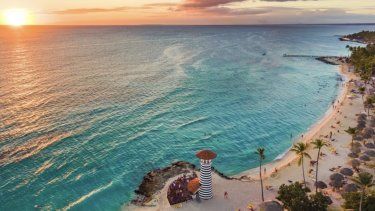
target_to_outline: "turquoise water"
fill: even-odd
[[[0,28],[0,210],[32,210],[36,207],[46,209],[70,208],[74,210],[117,210],[130,201],[144,174],[155,168],[167,166],[171,161],[184,160],[198,164],[194,154],[198,149],[210,148],[219,154],[213,165],[229,176],[256,166],[257,162],[253,152],[260,145],[266,149],[267,161],[271,161],[291,147],[290,133],[297,137],[323,116],[338,93],[339,87],[337,68],[308,58],[283,58],[282,54],[348,55],[345,46],[350,43],[339,42],[337,36],[366,29],[375,30],[375,26],[315,25],[287,25],[283,26],[241,26],[169,27],[165,26],[129,27],[29,27],[17,29]]]

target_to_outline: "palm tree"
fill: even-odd
[[[357,128],[353,127],[354,128],[350,127],[346,130],[344,131],[346,132],[350,135],[352,136],[352,145],[353,147],[354,137],[355,136],[357,132]]]
[[[265,153],[264,155],[265,149],[260,147],[260,149],[259,147],[255,153],[259,156],[259,174],[260,174],[261,188],[262,200],[264,203],[264,193],[263,188],[262,173],[262,162],[265,158]]]
[[[367,188],[371,187],[373,184],[374,186],[373,175],[367,172],[362,172],[357,175],[359,176],[351,179],[362,189],[360,201],[360,204],[359,211],[362,211],[362,207],[363,197],[365,192]]]
[[[367,107],[367,115],[369,116],[370,109],[373,108],[374,99],[372,97],[368,97],[366,100],[365,102],[364,100],[364,104],[365,110]]]
[[[302,170],[304,183],[305,189],[306,187],[305,173],[304,168],[304,157],[307,157],[311,159],[311,156],[306,152],[309,145],[301,142],[298,143],[294,144],[291,150],[292,151],[294,151],[297,155],[299,159],[298,160],[298,165],[301,165],[302,163]]]
[[[317,193],[318,186],[317,188],[318,176],[318,170],[320,154],[321,149],[325,146],[327,146],[327,143],[324,141],[320,139],[317,139],[311,143],[314,145],[314,149],[318,149],[318,152],[316,166],[316,179],[315,183],[316,191]]]
[[[360,93],[362,97],[362,102],[364,100],[364,96],[366,88],[364,87],[359,87],[358,90]]]

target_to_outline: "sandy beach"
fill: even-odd
[[[339,68],[340,73],[345,79],[339,95],[335,103],[335,108],[331,107],[323,118],[309,129],[304,136],[296,141],[302,141],[308,143],[318,138],[326,141],[331,145],[321,150],[326,155],[322,157],[319,163],[319,179],[329,184],[329,176],[334,172],[329,170],[334,167],[341,166],[347,166],[349,149],[349,145],[351,141],[351,136],[344,131],[350,126],[355,128],[358,113],[364,112],[363,102],[360,96],[352,97],[350,91],[354,87],[354,83],[348,81],[357,77],[348,71],[348,65],[340,65]],[[213,185],[214,199],[198,203],[194,201],[189,201],[177,210],[247,210],[247,206],[251,203],[256,207],[261,201],[259,177],[259,168],[254,168],[236,175],[236,178],[243,176],[250,178],[248,181],[232,180],[225,179],[214,173],[213,176]],[[295,181],[302,181],[302,172],[301,167],[297,165],[295,153],[289,151],[280,159],[265,165],[266,171],[264,176],[265,200],[273,200],[277,195],[278,187],[282,184],[288,184]],[[169,204],[166,197],[168,186],[175,178],[170,178],[163,189],[157,194],[147,207],[128,206],[123,209],[138,210],[175,210]],[[310,160],[305,160],[306,179],[308,186],[312,189],[315,179],[315,167],[310,166]],[[333,202],[332,207],[339,207],[342,202],[340,195],[329,189],[323,190],[332,197]],[[312,160],[316,160],[317,152],[311,145],[307,152],[312,156]],[[229,198],[224,199],[224,192],[228,192]],[[327,138],[332,131],[332,139]]]

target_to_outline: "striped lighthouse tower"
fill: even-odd
[[[201,167],[200,170],[200,182],[201,184],[199,192],[199,197],[202,199],[207,200],[212,198],[213,197],[212,190],[212,176],[211,167],[212,161],[215,157],[216,159],[216,155],[217,154],[212,151],[208,150],[200,150],[196,155],[200,160]]]

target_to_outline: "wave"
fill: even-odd
[[[111,181],[110,183],[106,185],[93,190],[85,195],[84,195],[75,201],[68,204],[66,207],[62,208],[62,210],[68,210],[81,203],[92,196],[93,195],[112,186],[113,182]]]

